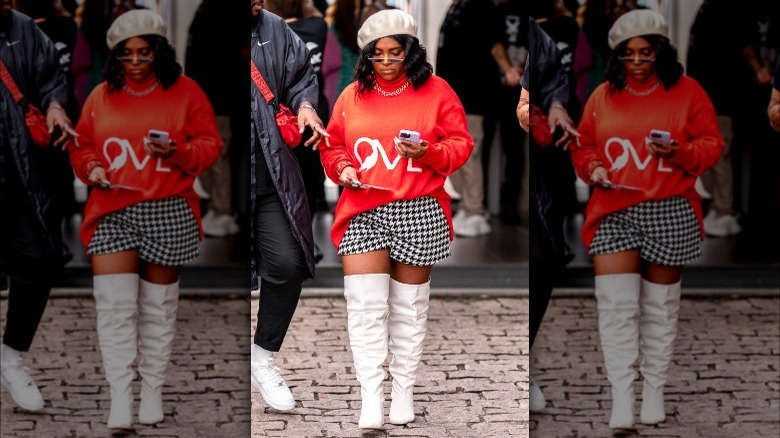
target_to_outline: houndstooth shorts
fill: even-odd
[[[437,200],[429,195],[413,199],[394,201],[359,214],[353,217],[339,246],[338,255],[348,255],[359,254],[389,248],[391,259],[414,266],[431,266],[451,255],[450,244],[450,230],[448,221]]]
[[[681,266],[701,256],[701,232],[698,219],[689,201],[685,198],[678,196],[670,198],[643,202],[605,216],[602,220],[591,244],[589,255],[610,254],[639,248],[641,258],[653,263],[669,266]]]
[[[143,201],[102,217],[89,243],[87,253],[91,255],[108,254],[134,249],[138,250],[140,259],[163,266],[179,266],[199,256],[199,230],[196,217],[185,199],[181,197],[170,197],[159,200]]]

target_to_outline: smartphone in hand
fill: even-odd
[[[651,141],[667,144],[671,144],[671,134],[667,131],[653,129],[650,132],[649,137]]]
[[[165,144],[169,142],[169,132],[151,129],[148,132],[147,137],[151,140]]]
[[[399,133],[398,137],[402,140],[408,141],[417,144],[420,140],[420,136],[419,132],[414,131],[410,130],[400,130]]]

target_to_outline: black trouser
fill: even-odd
[[[276,193],[258,196],[256,200],[256,211],[254,219],[254,226],[257,249],[260,259],[260,295],[256,329],[254,337],[255,344],[269,351],[279,351],[299,300],[307,269],[303,250],[293,235],[291,225],[286,216],[282,202]]]
[[[5,187],[4,208],[0,209],[0,246],[10,280],[6,326],[3,337],[3,343],[16,350],[23,351],[29,350],[48,301],[55,264],[50,246],[43,234],[16,171],[10,160],[6,160],[5,177]]]
[[[551,297],[554,283],[554,265],[539,259],[532,259],[530,265],[532,268],[532,274],[529,281],[529,295],[530,299],[529,312],[529,350],[533,347],[534,341],[543,319]]]

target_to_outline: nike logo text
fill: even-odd
[[[18,41],[10,42],[10,41],[6,43],[8,47],[9,46],[10,47],[20,42],[20,40],[16,40]]]
[[[259,46],[263,47],[262,46],[271,42],[271,40],[261,43],[262,42],[258,41],[258,46]]]

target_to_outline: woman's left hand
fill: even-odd
[[[177,147],[177,143],[172,140],[166,143],[164,143],[144,137],[144,148],[148,155],[154,158],[168,158],[174,155],[176,151]]]
[[[414,143],[406,140],[397,139],[396,137],[395,143],[395,147],[398,153],[402,157],[406,157],[414,159],[417,159],[423,156],[427,151],[429,144],[426,140],[422,140],[418,143]]]
[[[654,141],[647,141],[647,149],[650,154],[655,157],[667,159],[671,158],[676,155],[676,153],[679,147],[679,142],[672,139],[670,143],[665,143]]]

